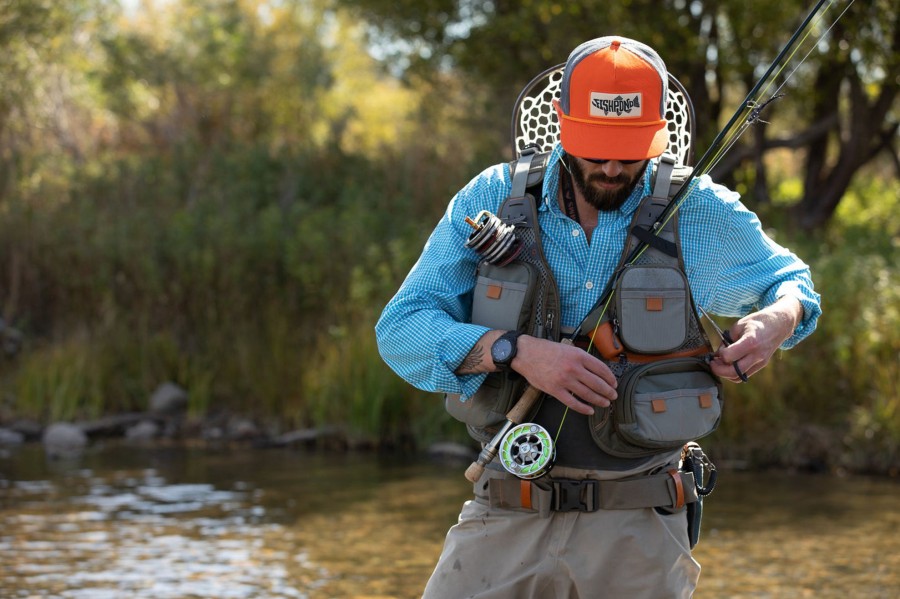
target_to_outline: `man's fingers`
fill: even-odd
[[[608,406],[610,402],[616,398],[616,392],[600,380],[594,380],[591,385],[576,382],[569,391],[582,401],[582,402],[603,407]]]
[[[581,399],[568,392],[564,392],[557,396],[556,396],[559,401],[574,411],[584,415],[589,416],[594,413],[594,408],[590,405],[580,400]]]
[[[586,369],[598,377],[605,384],[605,388],[613,390],[617,388],[618,382],[614,374],[607,365],[597,358],[585,352],[586,363],[585,364]],[[614,399],[614,397],[609,398]]]

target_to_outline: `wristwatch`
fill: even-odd
[[[515,357],[517,353],[517,340],[524,333],[517,331],[508,331],[499,337],[491,346],[491,356],[494,364],[504,370],[510,370],[512,361]]]

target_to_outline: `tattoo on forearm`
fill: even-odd
[[[484,358],[484,349],[480,344],[476,344],[455,371],[459,374],[465,374],[479,372],[479,367],[482,363]]]

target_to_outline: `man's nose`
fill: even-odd
[[[608,177],[615,177],[619,175],[623,170],[624,166],[620,161],[616,160],[609,160],[601,165],[602,172]]]

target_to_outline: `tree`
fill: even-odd
[[[629,0],[613,3],[591,0],[579,3],[565,3],[553,0],[473,2],[469,0],[339,0],[378,27],[373,37],[382,48],[393,48],[384,56],[407,72],[419,73],[453,69],[464,71],[474,82],[489,89],[490,104],[475,107],[504,124],[517,92],[535,73],[565,60],[575,41],[615,33],[642,40],[659,50],[671,71],[686,85],[697,111],[698,139],[695,145],[702,153],[721,124],[736,109],[764,68],[773,60],[793,29],[812,7],[809,0]],[[717,167],[716,176],[728,179],[743,165],[750,165],[755,175],[753,194],[760,203],[768,199],[766,157],[774,150],[786,148],[804,153],[803,194],[794,213],[800,226],[815,229],[829,220],[856,173],[880,155],[887,154],[900,171],[896,145],[898,121],[898,6],[893,0],[854,1],[833,30],[823,36],[819,47],[789,83],[789,95],[766,113],[773,116],[790,115],[788,123],[781,118],[770,127],[763,123]],[[838,15],[849,1],[837,1],[829,14]]]

